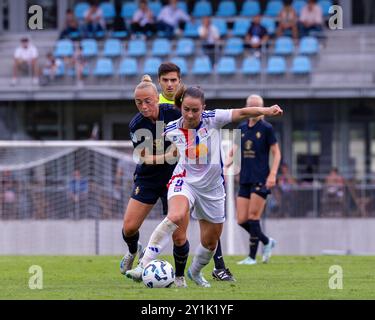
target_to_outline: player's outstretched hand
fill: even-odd
[[[268,111],[268,116],[281,116],[283,115],[283,111],[278,105],[274,105],[267,109],[270,109],[266,111]]]

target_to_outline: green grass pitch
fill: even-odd
[[[244,257],[225,257],[227,265],[235,276],[238,282],[218,282],[211,279],[212,263],[204,269],[205,276],[212,283],[212,288],[200,288],[188,279],[188,288],[184,289],[171,288],[165,289],[148,289],[141,283],[135,283],[121,275],[119,271],[119,263],[120,257],[97,256],[93,257],[86,256],[68,257],[61,256],[53,257],[0,256],[0,299],[89,299],[158,300],[169,299],[192,300],[199,299],[206,300],[239,299],[243,300],[258,299],[375,299],[375,275],[374,271],[375,257],[345,256],[273,256],[269,264],[261,264],[250,266],[237,265],[236,261]],[[43,270],[43,290],[31,290],[28,285],[30,276],[29,269],[33,265],[40,265]],[[328,268],[333,265],[340,265],[343,270],[343,290],[331,290],[328,285],[331,275]],[[163,258],[173,263],[173,257],[164,257]]]

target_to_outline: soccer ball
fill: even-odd
[[[166,288],[171,286],[174,282],[175,277],[174,270],[172,266],[169,262],[162,260],[153,260],[145,266],[142,274],[142,278],[143,282],[147,287],[152,288]]]

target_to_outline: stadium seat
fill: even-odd
[[[299,54],[312,55],[314,55],[318,53],[319,51],[319,44],[318,40],[314,37],[303,37],[301,40],[299,48]]]
[[[232,57],[223,57],[219,59],[217,66],[217,73],[220,75],[232,75],[236,73],[236,63],[234,58]]]
[[[101,7],[103,14],[103,18],[106,20],[104,21],[109,21],[114,19],[116,15],[116,11],[113,3],[108,2],[104,2],[100,4],[100,9]]]
[[[122,4],[121,17],[127,19],[132,19],[132,18],[134,14],[138,8],[138,7],[136,2],[126,2]]]
[[[295,0],[292,5],[295,10],[296,11],[298,16],[300,16],[302,9],[306,4],[306,1],[304,0]]]
[[[148,6],[151,11],[153,12],[155,18],[156,17],[157,17],[162,9],[162,4],[158,1],[150,1],[149,3],[148,1]]]
[[[198,38],[199,36],[199,31],[198,33],[199,25],[200,25],[198,21],[192,22],[188,21],[185,25],[184,30],[184,35],[185,37]]]
[[[122,48],[121,41],[117,39],[107,39],[104,44],[104,46],[103,55],[107,57],[116,57],[121,56],[122,52]]]
[[[319,6],[321,7],[324,17],[328,17],[330,15],[329,12],[330,7],[333,5],[331,0],[319,0],[318,3]]]
[[[88,2],[79,2],[81,3],[77,3],[74,8],[74,13],[75,17],[79,20],[83,20],[84,19],[84,15],[86,11],[87,10],[91,7],[90,6]]]
[[[268,2],[264,15],[270,17],[277,17],[280,12],[281,11],[283,7],[283,3],[279,1],[273,1],[275,0]]]
[[[212,65],[210,59],[206,56],[202,56],[204,57],[196,57],[194,61],[193,66],[192,73],[195,75],[210,75],[212,72]]]
[[[190,56],[194,53],[195,47],[194,41],[188,38],[181,38],[183,39],[179,39],[177,43],[176,48],[175,54],[179,56]]]
[[[177,3],[177,7],[186,13],[188,13],[188,7],[186,1],[178,1]]]
[[[93,57],[98,55],[98,48],[97,41],[94,39],[85,39],[81,41],[82,51],[82,55],[85,57]]]
[[[282,57],[281,57],[274,56],[269,58],[267,68],[266,70],[267,74],[272,75],[278,75],[286,73],[286,62],[284,58]]]
[[[200,0],[196,2],[193,9],[192,16],[195,18],[200,18],[206,16],[212,16],[212,6],[210,2],[206,0]]]
[[[119,73],[120,76],[133,76],[138,74],[138,67],[137,60],[134,58],[124,58],[121,62],[120,64]]]
[[[111,37],[118,39],[123,39],[127,37],[128,36],[128,32],[126,31],[114,31],[113,33],[112,31]]]
[[[212,24],[217,27],[217,28],[219,32],[221,38],[222,37],[226,36],[228,31],[227,24],[226,20],[222,19],[219,19],[216,18],[212,19]]]
[[[234,1],[223,1],[219,3],[218,9],[216,15],[218,17],[231,17],[237,15],[237,10],[236,5]]]
[[[305,56],[298,56],[293,59],[291,71],[294,74],[310,74],[312,71],[311,63],[309,58]]]
[[[74,46],[72,41],[68,39],[64,39],[62,40],[58,40],[55,47],[54,56],[57,57],[65,57],[72,56],[74,52]]]
[[[248,30],[251,24],[251,20],[248,18],[244,19],[243,18],[235,20],[233,28],[232,33],[234,37],[244,37],[247,33]]]
[[[188,73],[188,69],[186,59],[181,57],[175,57],[171,59],[171,62],[175,64],[180,67],[181,73],[182,75],[186,75]]]
[[[275,46],[274,54],[277,55],[291,55],[294,51],[294,43],[292,39],[293,38],[285,37],[281,37],[276,39]]]
[[[244,2],[241,10],[240,15],[246,17],[253,17],[261,13],[261,9],[258,1],[250,0],[248,0]]]
[[[153,56],[165,56],[170,54],[171,52],[171,44],[169,40],[164,38],[162,39],[155,39],[152,46],[152,50],[151,51]]]
[[[96,66],[93,73],[95,76],[102,77],[106,77],[113,76],[114,73],[112,60],[108,58],[99,58],[96,63]]]
[[[248,57],[243,60],[241,70],[242,74],[247,75],[256,75],[261,73],[261,63],[259,58],[252,57]]]
[[[262,17],[261,22],[262,25],[266,28],[269,35],[274,35],[276,30],[276,23],[274,19],[269,17]]]
[[[144,65],[144,74],[155,75],[157,75],[159,67],[162,62],[160,58],[154,57],[150,57],[152,58],[146,58]]]
[[[146,54],[146,43],[144,40],[138,39],[134,39],[136,40],[130,40],[128,43],[128,55],[130,56],[134,56],[138,57],[143,56]]]
[[[226,43],[224,49],[224,54],[227,55],[239,55],[243,53],[244,51],[244,46],[243,39],[239,38],[229,38]]]

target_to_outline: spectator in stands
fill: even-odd
[[[274,194],[277,201],[279,205],[281,211],[281,215],[285,216],[292,213],[290,211],[292,207],[293,197],[293,193],[295,186],[296,188],[297,183],[296,179],[292,176],[289,170],[289,166],[284,162],[280,167],[281,174],[279,176],[277,180],[277,184],[278,188],[276,189]]]
[[[141,0],[139,3],[139,8],[134,14],[132,20],[131,26],[131,30],[133,34],[140,33],[150,36],[151,36],[156,33],[156,27],[154,15],[148,6],[147,0]]]
[[[345,180],[344,179],[339,173],[337,168],[332,168],[325,180],[326,191],[329,196],[342,199],[344,195]]]
[[[114,18],[114,20],[112,26],[112,30],[115,32],[126,32],[126,34],[128,33],[128,29],[125,22],[124,18],[121,15],[121,6],[116,6],[116,15]]]
[[[284,6],[282,10],[280,12],[278,17],[279,23],[278,28],[276,33],[277,37],[283,36],[285,32],[290,30],[294,39],[298,41],[298,17],[296,12],[292,6],[292,4],[293,0],[284,0]]]
[[[181,28],[183,30],[183,24],[190,20],[190,16],[182,10],[177,7],[177,0],[170,0],[168,5],[164,6],[161,11],[157,19],[157,29],[165,33],[168,38],[172,38],[175,33],[179,33]]]
[[[46,61],[43,67],[43,83],[47,83],[49,81],[53,81],[55,78],[58,68],[61,66],[62,62],[60,59],[56,59],[51,52],[48,52],[46,56]]]
[[[302,9],[300,17],[300,32],[302,36],[306,36],[310,34],[310,32],[322,32],[323,28],[323,15],[321,7],[316,3],[316,0],[308,0],[308,2]]]
[[[82,50],[82,46],[78,45],[71,60],[70,61],[70,67],[73,68],[76,76],[77,82],[77,87],[82,88],[84,84],[83,81],[83,72],[86,65],[86,61],[83,55]]]
[[[10,171],[3,171],[1,178],[1,182],[0,189],[1,187],[0,198],[0,217],[4,219],[13,219],[17,218],[17,187],[15,179]]]
[[[87,179],[81,177],[80,170],[75,170],[72,178],[69,182],[68,189],[68,196],[73,206],[73,218],[76,219],[80,218],[85,213],[84,210],[85,203],[87,199],[88,193],[88,183]]]
[[[98,32],[104,31],[105,29],[105,23],[102,10],[101,9],[98,5],[98,2],[95,0],[93,0],[91,5],[90,8],[88,8],[84,14],[85,24],[85,30],[90,34],[95,34]]]
[[[67,37],[69,37],[71,33],[76,32],[80,31],[79,30],[78,22],[74,15],[73,11],[70,9],[69,8],[66,12],[64,28],[60,35],[60,39]]]
[[[37,48],[35,47],[27,37],[21,39],[20,47],[16,48],[14,53],[13,76],[11,83],[11,85],[16,85],[18,81],[18,75],[19,69],[26,70],[26,72],[32,76],[32,81],[34,85],[38,85],[39,83],[38,55],[39,55]]]
[[[255,50],[255,52],[254,53],[256,57],[260,57],[260,51],[267,43],[269,39],[269,36],[267,30],[264,26],[261,25],[261,15],[256,15],[253,19],[252,23],[249,28],[245,37],[245,46],[250,48],[251,49]]]
[[[220,40],[220,36],[218,28],[212,24],[211,19],[210,17],[204,17],[202,20],[202,24],[199,28],[198,33],[199,31],[199,36],[202,41],[202,47],[204,52],[210,59],[213,66],[215,65],[215,60],[217,52],[217,48],[219,40]]]

